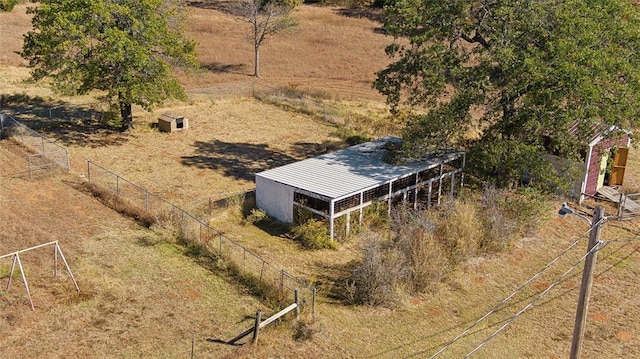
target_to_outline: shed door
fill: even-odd
[[[599,189],[604,186],[607,169],[607,166],[609,158],[610,151],[608,150],[601,150],[601,155],[599,168],[598,175],[596,190]]]
[[[625,171],[628,154],[628,148],[620,147],[617,151],[614,158],[614,162],[609,182],[610,182],[610,185],[622,185]]]

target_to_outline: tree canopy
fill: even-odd
[[[132,126],[132,104],[139,105],[148,110],[168,98],[185,99],[185,93],[179,82],[171,75],[173,67],[197,67],[195,44],[184,36],[183,25],[185,9],[178,0],[41,0],[37,7],[28,9],[34,15],[32,21],[34,29],[25,35],[21,56],[29,61],[34,79],[51,78],[53,89],[67,95],[83,94],[93,90],[105,90],[107,99],[118,108],[122,120],[121,125],[124,130]]]
[[[534,183],[547,184],[550,165],[543,155],[550,152],[570,158],[578,158],[594,128],[604,128],[611,125],[629,129],[634,128],[640,119],[640,107],[636,96],[640,89],[640,15],[637,2],[622,0],[477,0],[473,1],[395,0],[387,7],[384,29],[396,39],[385,51],[395,61],[379,73],[373,86],[386,96],[394,112],[406,114],[405,144],[402,155],[406,157],[420,156],[440,148],[464,146],[470,150],[468,165],[475,174],[498,185],[514,185],[529,172]]]
[[[248,37],[254,48],[254,77],[260,77],[260,48],[266,39],[276,34],[293,30],[298,25],[291,15],[291,11],[297,6],[301,4],[303,0],[240,0],[235,5],[235,12],[237,17],[241,20],[251,25],[251,35]]]

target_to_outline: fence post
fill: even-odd
[[[316,295],[316,289],[315,287],[316,286],[312,287],[312,318],[315,319],[315,313]]]
[[[149,209],[148,201],[149,197],[148,189],[147,191],[145,188],[145,210],[148,211]]]
[[[279,288],[280,292],[280,296],[283,296],[284,290],[284,269],[281,269],[280,276],[280,283]]]
[[[90,160],[87,160],[87,177],[89,182],[91,182],[91,178],[90,165]]]
[[[261,320],[261,311],[259,308],[256,313],[254,328],[252,340],[253,344],[256,345],[258,340],[260,326]]]
[[[45,148],[45,141],[44,137],[41,137],[41,139],[42,153],[44,154],[46,153]]]
[[[31,181],[33,179],[32,175],[32,171],[31,156],[29,156],[27,157],[28,161],[28,165],[29,177]]]
[[[219,252],[221,257],[223,256],[222,247],[222,235],[220,232],[219,237]]]
[[[119,198],[120,189],[119,188],[119,178],[120,178],[117,174],[116,176],[116,198]]]
[[[65,147],[66,163],[67,167],[67,171],[70,171],[70,156],[68,151]]]
[[[295,312],[296,320],[299,320],[300,318],[300,302],[299,289],[296,288],[294,292],[294,297],[296,305]]]
[[[621,220],[622,212],[623,214],[624,205],[626,201],[626,196],[625,198],[624,194],[620,193],[618,205],[618,215],[617,213],[618,220]]]

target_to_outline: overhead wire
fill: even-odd
[[[462,338],[471,330],[499,309],[519,292],[529,285],[533,281],[562,257],[577,244],[588,234],[596,227],[604,222],[605,218],[600,220],[588,230],[584,233],[577,237],[575,241],[573,242],[552,260],[549,262],[540,270],[516,289],[499,303],[463,331],[444,346],[429,357],[429,359],[432,359],[438,356],[456,342]]]
[[[592,253],[600,249],[601,246],[604,246],[604,242],[598,241],[592,248],[573,265],[552,283],[543,291],[536,296],[533,300],[517,313],[507,321],[499,328],[492,334],[486,338],[475,348],[466,354],[464,358],[468,358],[469,357],[497,335],[498,334],[507,327],[530,308],[541,298],[545,295],[554,287],[558,284],[572,271],[588,256]]]

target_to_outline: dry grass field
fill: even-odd
[[[256,308],[272,311],[227,278],[203,268],[183,254],[183,250],[109,209],[77,188],[89,159],[188,209],[201,204],[203,200],[253,188],[253,173],[346,145],[336,134],[337,128],[312,116],[248,98],[215,95],[209,88],[222,84],[252,81],[251,48],[245,41],[244,24],[220,11],[220,1],[194,2],[188,29],[198,42],[201,61],[207,70],[195,77],[182,78],[191,98],[185,103],[172,102],[150,114],[136,109],[136,129],[124,135],[92,126],[84,106],[95,102],[92,97],[60,98],[41,85],[25,81],[29,72],[14,51],[20,49],[20,37],[30,26],[22,4],[9,14],[0,12],[0,95],[22,94],[33,101],[5,104],[2,108],[70,149],[73,172],[29,181],[25,176],[25,150],[9,141],[0,142],[0,254],[58,239],[82,290],[77,294],[65,273],[51,280],[52,251],[43,250],[23,255],[36,310],[29,310],[21,281],[14,281],[9,291],[0,291],[0,356],[4,358],[110,357],[190,358],[193,337],[195,357],[218,358],[425,358],[437,351],[539,271],[588,228],[578,217],[560,218],[555,215],[561,200],[551,202],[540,231],[521,239],[511,251],[472,260],[429,294],[405,298],[403,305],[396,309],[350,306],[330,295],[350,262],[358,257],[358,241],[348,242],[335,251],[305,251],[287,238],[270,235],[256,226],[241,224],[235,215],[219,210],[210,223],[279,267],[318,284],[318,319],[308,325],[315,331],[311,341],[294,340],[290,322],[280,324],[261,333],[259,346],[233,347],[219,343],[249,327]],[[345,9],[303,6],[296,13],[300,26],[296,33],[275,38],[264,44],[261,84],[293,88],[328,95],[336,104],[364,113],[382,108],[379,97],[370,87],[375,73],[388,62],[382,49],[390,39],[376,31],[380,24]],[[532,302],[532,307],[474,354],[476,358],[557,358],[568,357],[582,266],[558,280],[585,253],[586,237],[581,242],[498,311],[441,354],[442,358],[461,358]],[[605,225],[602,238],[610,243],[599,253],[583,351],[586,358],[640,357],[640,310],[637,306],[640,263],[639,223],[613,221]],[[190,130],[165,135],[152,127],[158,114],[169,110],[190,118]],[[627,182],[640,183],[639,157],[633,150]],[[6,281],[11,261],[0,262],[0,278]]]

